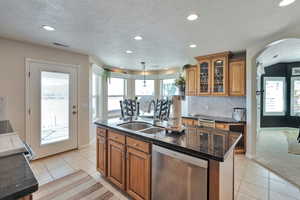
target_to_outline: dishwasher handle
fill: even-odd
[[[171,150],[162,147],[157,145],[153,145],[152,147],[152,151],[154,152],[158,152],[160,153],[171,157],[188,163],[194,165],[198,166],[199,167],[207,169],[208,167],[208,161],[201,159],[197,158],[187,155]]]

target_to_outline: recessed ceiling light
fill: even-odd
[[[196,44],[192,44],[188,46],[191,48],[196,48],[198,46]]]
[[[132,54],[134,52],[130,50],[126,50],[127,55],[128,54]]]
[[[44,30],[51,31],[55,31],[55,28],[47,25],[43,25],[42,27]]]
[[[279,4],[279,7],[285,7],[295,2],[297,0],[281,0]]]
[[[135,36],[134,39],[137,40],[143,40],[143,37],[141,36]]]
[[[198,15],[196,14],[190,14],[187,18],[187,20],[192,21],[196,20],[197,18],[198,20]]]

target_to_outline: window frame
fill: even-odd
[[[164,94],[164,83],[162,83],[166,80],[174,80],[174,85],[176,88],[175,94],[173,94],[170,96],[179,95],[179,90],[175,85],[176,78],[164,78],[166,79],[161,79],[160,82],[160,92],[161,90],[160,94],[161,92],[160,96],[163,97],[171,97]]]
[[[142,79],[135,79],[134,82],[135,87],[134,88],[134,95],[135,97],[139,97],[148,96],[148,97],[153,96],[155,99],[156,94],[155,87],[155,79],[146,79],[146,81],[151,81],[149,80],[153,81],[153,94],[151,95],[137,95],[136,92],[136,84],[137,86],[136,81],[145,81]]]
[[[125,99],[126,97],[127,91],[126,93],[127,89],[127,81],[129,81],[125,78],[117,77],[112,77],[109,79],[107,79],[107,108],[108,118],[120,116],[121,114],[121,108],[112,110],[109,110],[109,98],[112,97],[122,97],[122,99]],[[108,93],[108,89],[109,81],[111,81],[111,79],[122,79],[123,81],[123,94],[121,95],[109,95]]]
[[[295,112],[293,108],[294,108],[294,82],[296,81],[300,81],[300,76],[293,76],[295,77],[291,77],[291,85],[290,96],[291,94],[290,103],[290,116],[296,117],[299,116],[300,113],[296,112]]]
[[[263,97],[263,116],[285,116],[286,114],[286,89],[287,91],[286,84],[286,78],[284,77],[263,77],[263,86],[264,90]],[[266,82],[268,81],[282,81],[283,83],[283,111],[281,112],[267,112],[266,109]]]
[[[102,79],[101,75],[97,70],[93,70],[92,75],[92,91],[91,95],[92,113],[92,120],[95,121],[101,118],[102,113],[101,104],[101,89]],[[94,109],[93,100],[96,99],[96,106],[95,108],[96,114],[97,115],[93,116]],[[93,81],[93,77],[94,75],[96,79],[95,82],[95,86]],[[95,87],[96,94],[93,94],[94,88]]]

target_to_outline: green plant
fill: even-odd
[[[185,79],[181,74],[180,77],[178,77],[175,81],[175,86],[180,87],[184,87],[185,85]]]

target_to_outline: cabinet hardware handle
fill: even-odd
[[[139,146],[139,144],[135,143],[134,146]]]

